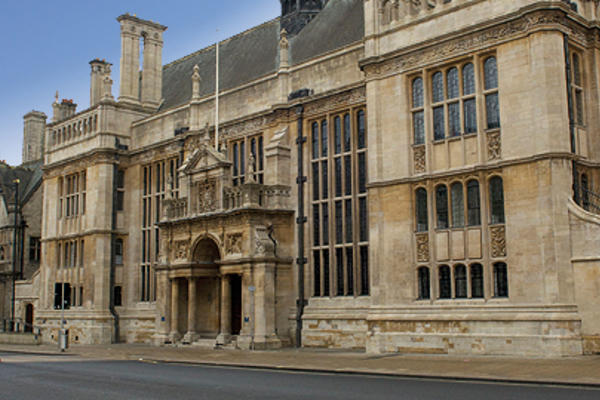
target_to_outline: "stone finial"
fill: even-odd
[[[197,101],[200,97],[200,83],[201,79],[200,74],[200,69],[198,65],[196,64],[193,69],[192,80],[192,99]]]
[[[114,98],[112,94],[112,87],[113,81],[110,76],[110,74],[106,74],[103,80],[103,92],[102,99],[103,101],[110,100],[114,100]]]
[[[55,93],[55,104],[58,104],[59,102],[59,93],[58,89]]]
[[[281,30],[280,37],[279,45],[280,55],[280,68],[285,68],[289,67],[289,45],[288,34],[285,28]]]

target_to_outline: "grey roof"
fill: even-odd
[[[228,39],[220,43],[220,90],[228,90],[276,72],[279,62],[279,42],[280,24],[277,18]],[[330,0],[323,10],[296,36],[290,39],[290,52],[292,65],[306,61],[323,54],[361,40],[364,35],[363,0]],[[164,102],[160,110],[169,109],[189,102],[192,94],[191,76],[195,65],[199,65],[201,78],[200,87],[201,97],[215,92],[215,80],[216,46],[213,45],[166,65],[163,70],[163,94]]]
[[[6,205],[13,204],[15,197],[15,187],[13,182],[16,178],[20,180],[19,189],[19,194],[20,202],[27,202],[30,197],[41,184],[43,176],[42,165],[40,161],[36,163],[29,163],[26,167],[24,166],[12,167],[6,164],[0,164],[0,195],[4,197]]]

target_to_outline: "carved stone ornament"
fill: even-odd
[[[275,244],[269,236],[269,232],[267,228],[263,226],[259,226],[255,228],[255,255],[262,256],[269,256],[274,255]]]
[[[487,133],[487,140],[488,160],[496,160],[501,158],[501,138],[500,131],[495,131]]]
[[[181,241],[177,241],[174,243],[175,257],[176,260],[185,260],[188,258],[189,242],[188,240],[183,240]]]
[[[242,248],[243,234],[241,233],[226,234],[225,245],[225,251],[227,255],[240,254],[242,253]]]
[[[210,179],[205,181],[199,182],[192,184],[192,190],[195,200],[195,207],[194,211],[198,213],[205,213],[215,211],[217,208],[217,185],[215,179]]]
[[[417,257],[417,262],[429,262],[429,234],[427,233],[416,234]]]
[[[507,253],[506,251],[505,226],[494,226],[490,228],[491,246],[491,256],[494,258],[505,257]]]
[[[340,107],[362,104],[366,101],[366,87],[360,87],[337,94],[310,102],[305,105],[304,112],[305,116],[308,116],[322,114]]]
[[[417,173],[421,173],[426,172],[426,150],[424,145],[414,147],[413,151],[414,153],[414,172]]]

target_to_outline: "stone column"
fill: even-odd
[[[178,283],[179,283],[177,279],[171,279],[171,285],[172,289],[171,290],[171,327],[170,338],[172,342],[177,341],[180,336],[178,329],[178,322],[179,312],[178,308],[179,294],[179,287]]]
[[[193,343],[197,339],[196,326],[197,300],[196,289],[197,291],[197,279],[191,276],[188,280],[188,325],[187,332],[184,339],[184,342],[189,343]]]
[[[223,275],[221,278],[221,315],[220,332],[217,339],[217,344],[228,344],[231,334],[231,291],[229,279],[229,275]]]

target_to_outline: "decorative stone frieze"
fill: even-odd
[[[429,253],[429,233],[421,233],[416,235],[417,259],[418,262],[429,262],[430,258]]]
[[[335,95],[313,101],[306,104],[304,110],[304,115],[308,117],[318,114],[322,114],[344,106],[358,105],[366,102],[366,87],[362,86],[357,88]]]
[[[189,241],[187,240],[183,240],[174,242],[175,256],[174,258],[177,260],[186,260],[188,257],[189,245]]]
[[[225,253],[228,255],[241,254],[242,252],[243,233],[232,233],[226,235],[225,244]]]
[[[200,214],[209,212],[216,211],[218,207],[218,203],[217,184],[216,179],[209,179],[202,182],[196,182],[191,185],[192,195],[195,200],[191,212]]]
[[[413,148],[414,158],[414,172],[417,173],[422,173],[426,172],[426,149],[424,145],[419,145],[421,146],[416,146]]]
[[[492,131],[487,133],[487,144],[488,160],[497,160],[501,158],[501,138],[500,131]]]
[[[491,256],[494,258],[506,257],[507,253],[506,249],[505,226],[494,226],[490,227],[490,236]]]

